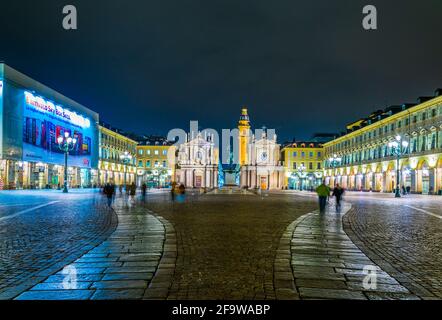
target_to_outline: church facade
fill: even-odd
[[[280,146],[277,142],[276,135],[270,136],[264,129],[254,134],[252,132],[247,108],[243,108],[238,125],[238,133],[237,153],[237,158],[230,154],[229,163],[221,163],[219,150],[212,135],[204,134],[200,132],[188,134],[184,142],[178,147],[176,175],[175,181],[179,184],[183,184],[187,188],[233,188],[269,190],[274,189],[282,189],[284,185],[284,168],[281,162],[281,155]]]
[[[250,121],[247,108],[243,108],[238,125],[239,137],[239,150],[238,155],[240,168],[239,175],[239,188],[268,190],[273,189],[282,189],[284,181],[284,169],[280,160],[281,155],[280,146],[277,142],[276,134],[270,137],[265,130],[252,135]]]
[[[182,184],[187,188],[218,188],[218,174],[219,152],[212,140],[212,136],[203,136],[200,132],[194,137],[187,136],[186,142],[180,145],[178,150],[178,154],[176,174],[176,181],[178,184]]]

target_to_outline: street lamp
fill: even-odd
[[[407,146],[408,148],[408,142],[406,141],[402,141],[402,137],[399,135],[397,135],[394,141],[389,142],[388,145],[391,149],[393,155],[396,155],[397,164],[396,167],[396,186],[395,197],[397,198],[401,197],[399,183],[400,185],[400,175],[399,164],[401,155],[403,155],[406,151]]]
[[[342,160],[342,158],[337,156],[335,153],[333,156],[329,158],[329,161],[332,168],[334,168],[338,166]]]
[[[132,159],[132,155],[130,155],[128,151],[125,151],[124,154],[120,155],[120,158],[122,162],[123,160],[124,168],[124,182],[125,190],[127,190],[126,175],[127,169],[127,165]]]
[[[303,174],[306,168],[304,164],[301,164],[299,168],[298,167],[298,171],[300,179],[300,189],[302,192],[303,186]]]
[[[73,150],[77,142],[77,139],[75,138],[70,137],[70,133],[65,131],[64,136],[59,136],[57,139],[58,145],[60,150],[64,152],[65,157],[64,176],[64,186],[63,193],[68,193],[68,157],[69,151]]]
[[[337,156],[337,154],[333,154],[333,156],[329,158],[329,162],[332,169],[334,169],[341,163],[342,159],[342,158]]]

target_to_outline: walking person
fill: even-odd
[[[111,207],[113,201],[114,187],[109,183],[107,183],[104,188],[104,192],[107,198],[107,201],[108,207]]]
[[[318,196],[319,200],[319,205],[320,213],[324,213],[325,211],[327,200],[327,199],[330,195],[330,189],[325,183],[325,181],[322,181],[322,184],[316,188],[316,192]]]
[[[136,194],[136,186],[134,182],[133,182],[130,187],[130,195],[133,199]]]
[[[171,184],[171,199],[173,203],[175,200],[175,195],[177,183],[174,180]]]
[[[334,196],[336,201],[336,212],[341,212],[341,203],[342,197],[344,193],[344,189],[338,184],[336,184],[335,188],[334,188],[332,196]]]
[[[147,185],[144,182],[141,186],[141,196],[143,199],[143,201],[146,201]]]

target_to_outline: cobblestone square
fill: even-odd
[[[24,300],[115,300],[167,299],[199,300],[206,299],[237,300],[263,300],[344,299],[367,300],[390,299],[440,299],[442,274],[440,247],[441,239],[441,215],[438,197],[413,195],[395,200],[390,194],[348,193],[341,213],[335,213],[332,201],[324,214],[318,214],[316,195],[306,192],[271,192],[263,194],[247,193],[189,192],[179,201],[172,201],[169,192],[148,193],[147,198],[118,196],[109,209],[102,195],[96,192],[80,192],[64,195],[54,192],[0,192],[0,254],[0,298]],[[364,286],[367,265],[376,269],[376,285],[373,289]]]

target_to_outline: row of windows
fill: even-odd
[[[321,163],[319,162],[316,163],[316,168],[314,168],[314,164],[313,162],[309,162],[308,165],[308,167],[306,167],[304,162],[302,162],[298,164],[297,162],[293,162],[293,169],[296,170],[303,168],[309,170],[321,170]]]
[[[153,163],[153,167],[156,168],[160,167],[167,168],[167,161],[161,161],[163,162],[158,161],[154,161]],[[143,167],[150,168],[152,164],[151,160],[147,160],[144,164],[144,162],[140,160],[139,162],[138,160],[138,167],[142,168]]]
[[[442,131],[437,132],[433,132],[424,135],[414,136],[409,139],[409,143],[407,147],[402,147],[402,154],[411,154],[429,151],[442,148]],[[346,154],[341,159],[341,165],[347,165],[356,164],[361,162],[379,159],[394,156],[394,150],[386,144],[371,148]],[[327,160],[327,166],[330,167],[336,165]]]
[[[99,151],[99,157],[104,160],[109,160],[118,161],[122,163],[124,163],[123,162],[120,157],[123,153],[119,153],[118,151],[105,149],[104,148],[100,148]],[[131,164],[135,165],[135,159],[133,158],[128,162]]]
[[[298,157],[298,154],[300,154],[301,158],[305,158],[306,156],[306,152],[303,151],[299,153],[296,151],[295,150],[292,154],[293,157]],[[312,151],[311,150],[308,154],[309,158],[313,158],[314,156],[314,152]],[[316,154],[317,158],[319,158],[320,159],[322,154],[320,153],[322,152],[317,152]]]
[[[335,145],[335,151],[339,151],[344,149],[348,147],[351,147],[355,144],[364,142],[385,134],[388,134],[393,132],[397,129],[408,126],[411,124],[417,124],[423,121],[434,118],[439,115],[442,115],[442,104],[441,106],[419,112],[408,117],[403,118],[380,127],[364,133],[350,139],[343,141]]]
[[[138,152],[139,155],[144,155],[142,154],[151,155],[151,150],[149,149],[145,150],[143,149],[139,149]],[[158,155],[160,154],[160,150],[156,149],[154,151],[154,155]],[[168,150],[162,150],[162,155],[166,156],[168,152]]]
[[[126,141],[121,140],[113,136],[110,136],[104,133],[101,133],[101,142],[102,144],[111,145],[120,148],[125,149],[131,151],[135,150],[135,144],[131,143],[129,143]]]

